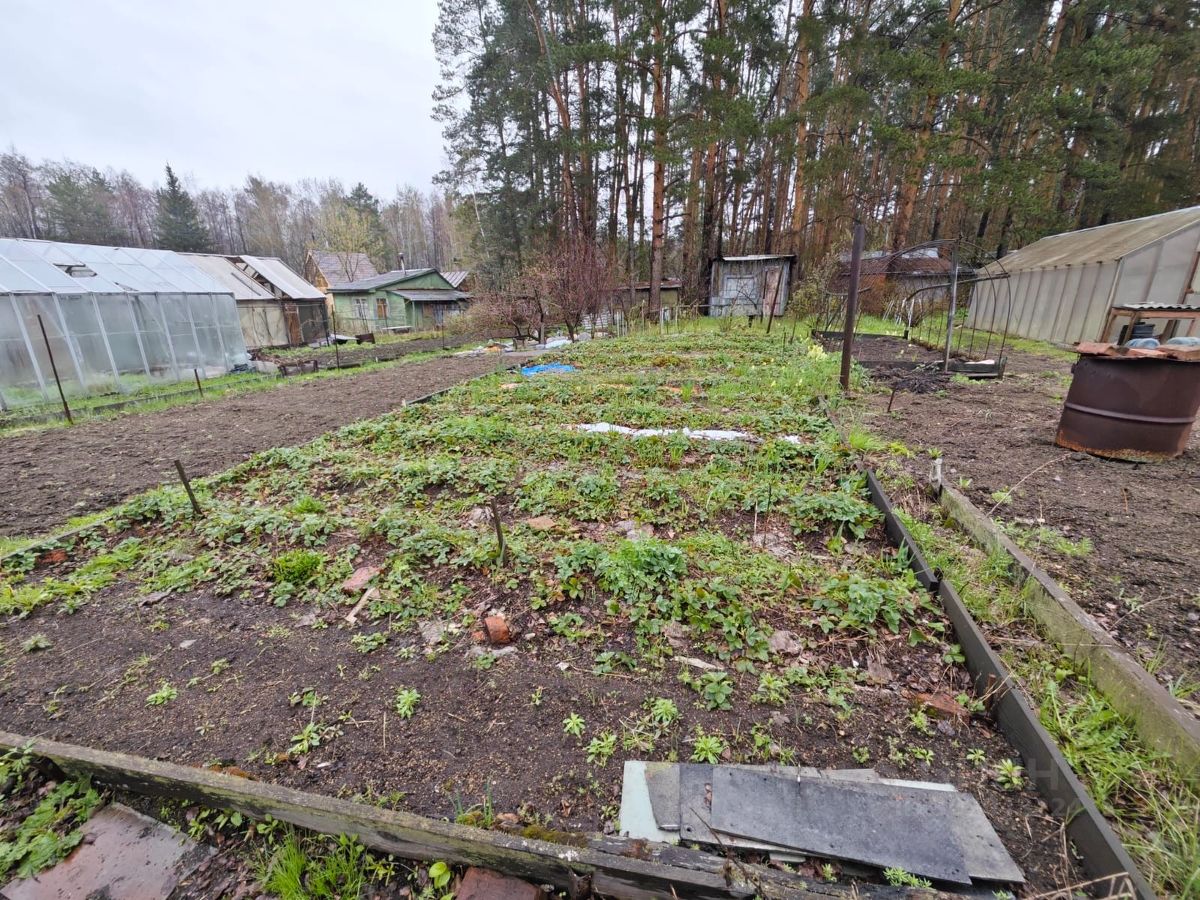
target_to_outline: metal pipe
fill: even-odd
[[[841,365],[840,383],[843,390],[849,390],[853,342],[853,336],[857,315],[859,282],[861,265],[861,258],[865,241],[865,226],[860,222],[855,222],[854,228],[845,324],[843,334],[843,345]]]
[[[943,357],[943,371],[948,373],[953,334],[954,322],[957,306],[958,262],[958,245],[956,241],[952,247],[950,289],[950,304],[947,322],[946,341]]]
[[[69,424],[73,424],[73,419],[66,399],[48,338],[41,315],[37,315],[38,322],[45,344],[52,371],[58,390],[66,418]]]

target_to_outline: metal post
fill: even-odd
[[[843,334],[843,345],[840,381],[843,390],[849,390],[853,344],[853,336],[856,323],[858,304],[858,295],[862,253],[865,240],[865,226],[860,222],[855,222],[854,226],[845,322]]]
[[[204,394],[197,368],[193,368],[193,372],[197,389],[201,398],[203,398]]]
[[[73,419],[66,399],[48,338],[41,315],[37,315],[38,322],[45,344],[52,371],[58,390],[66,418],[69,424],[73,424]]]
[[[950,291],[950,304],[947,324],[946,341],[943,358],[943,371],[948,373],[955,316],[957,304],[957,297],[959,250],[957,241],[955,241],[952,248]]]
[[[340,372],[340,354],[337,331],[336,318],[336,309],[331,312],[331,317],[333,333],[331,337],[335,354],[335,366]]]
[[[193,491],[192,487],[182,464],[179,460],[175,460],[174,465],[185,490],[196,517],[201,517],[203,513],[201,508]]]

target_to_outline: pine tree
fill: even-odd
[[[102,174],[95,169],[65,168],[56,173],[47,184],[49,229],[53,239],[71,242],[93,244],[118,244],[122,242],[122,234],[115,222],[112,211],[115,203],[111,187]]]
[[[184,252],[210,252],[212,245],[211,238],[193,199],[183,188],[169,163],[166,167],[166,186],[156,193],[157,207],[155,230],[157,246],[162,249]]]

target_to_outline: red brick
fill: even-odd
[[[492,644],[503,645],[510,643],[513,639],[513,633],[505,617],[501,615],[494,615],[485,617],[484,622],[488,638]]]
[[[459,900],[545,900],[546,894],[541,888],[530,883],[489,870],[472,867],[468,869],[455,896]]]

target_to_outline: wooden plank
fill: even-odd
[[[355,836],[370,848],[414,860],[442,860],[455,864],[480,866],[564,890],[577,891],[582,882],[609,896],[663,898],[797,898],[904,897],[904,891],[882,886],[847,887],[810,883],[795,875],[694,850],[644,842],[580,836],[582,846],[555,843],[494,831],[484,830],[209,771],[146,758],[24,736],[0,731],[0,749],[26,748],[32,754],[49,759],[67,774],[137,794],[178,800],[238,812],[255,819],[270,817],[316,832]]]

